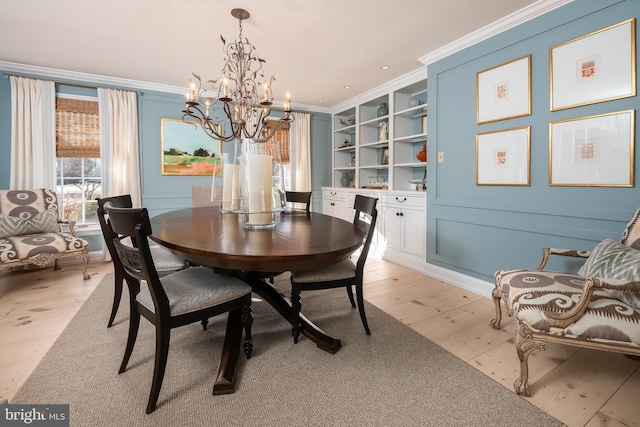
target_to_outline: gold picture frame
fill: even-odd
[[[477,124],[483,124],[530,115],[531,111],[531,53],[485,70],[476,73],[476,108]]]
[[[616,187],[634,187],[634,146],[635,110],[622,111],[562,120],[550,122],[549,139],[549,186]]]
[[[476,134],[476,186],[530,186],[530,125],[502,130],[480,133]]]
[[[185,176],[222,176],[222,148],[221,141],[210,138],[195,121],[184,121],[179,119],[161,118],[161,157],[162,175]]]
[[[628,97],[636,95],[635,17],[627,20],[554,46],[549,49],[550,65],[550,110],[555,111]]]

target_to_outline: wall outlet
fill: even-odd
[[[439,153],[438,151],[437,162],[440,163],[444,163],[444,153],[445,152],[441,151]]]

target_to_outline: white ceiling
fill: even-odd
[[[256,46],[258,55],[265,60],[265,76],[275,74],[274,95],[281,100],[290,91],[294,104],[328,108],[424,66],[420,59],[515,12],[526,15],[528,11],[556,7],[567,0],[274,0],[266,1],[228,0],[0,0],[0,61],[31,65],[171,86],[177,91],[185,88],[193,71],[205,80],[219,78],[223,56],[220,34],[229,42],[238,37],[238,21],[229,14],[233,8],[245,8],[252,16],[243,23],[243,34]],[[381,65],[389,65],[391,69],[381,70]]]

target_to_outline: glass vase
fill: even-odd
[[[276,214],[283,211],[286,203],[283,182],[283,172],[279,142],[271,140],[265,142],[251,139],[236,140],[236,154],[238,153],[240,177],[239,183],[240,191],[240,200],[239,207],[236,211],[242,214],[243,228],[254,229],[273,228],[276,224]]]

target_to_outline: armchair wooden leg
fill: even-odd
[[[207,330],[208,323],[208,319],[203,319],[201,322],[201,324],[204,332],[205,331]]]
[[[497,284],[492,291],[492,295],[495,306],[496,314],[495,318],[490,321],[491,326],[495,329],[500,329],[501,317],[502,317],[501,308],[501,303],[502,293]]]
[[[520,360],[520,377],[514,381],[514,388],[517,395],[530,396],[528,381],[528,357],[534,349],[545,350],[545,345],[540,341],[533,339],[530,331],[526,327],[519,323],[518,322],[516,336],[516,348],[519,360]]]

